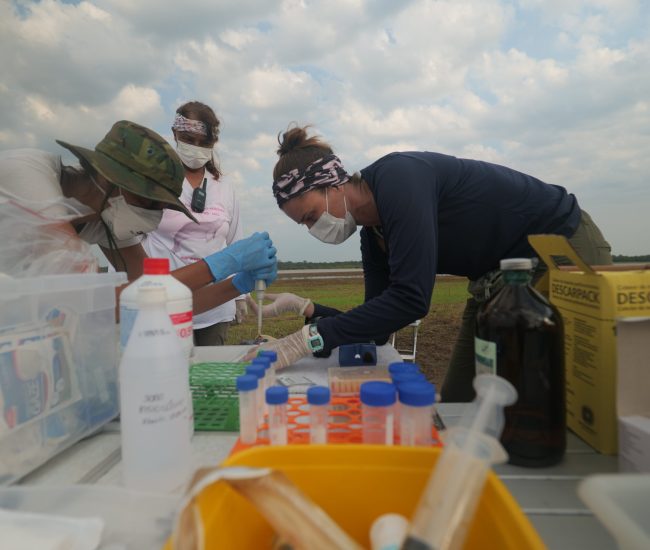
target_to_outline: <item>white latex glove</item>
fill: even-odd
[[[264,350],[274,350],[277,354],[277,360],[274,364],[275,370],[279,370],[291,365],[303,357],[309,356],[312,353],[307,343],[307,332],[310,325],[305,325],[302,329],[284,338],[269,342],[251,349],[243,359],[244,362],[249,361],[257,356],[258,352]]]
[[[245,320],[245,319],[248,314],[248,307],[245,299],[235,300],[236,310],[235,315],[235,319],[237,324],[242,324]],[[248,299],[248,294],[247,297]]]
[[[263,318],[274,317],[289,312],[304,315],[305,310],[312,302],[310,300],[291,293],[281,293],[279,294],[265,293],[265,298],[272,302],[262,307],[262,314]],[[258,311],[258,304],[249,296],[247,296],[247,302],[256,315]]]

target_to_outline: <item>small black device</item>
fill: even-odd
[[[207,178],[204,178],[202,185],[194,189],[192,196],[191,205],[192,211],[199,213],[203,212],[205,208],[206,199],[207,195],[206,189],[207,185]]]
[[[376,344],[372,343],[356,343],[354,344],[346,344],[339,346],[339,364],[342,367],[357,366],[375,366],[377,363],[377,357]]]

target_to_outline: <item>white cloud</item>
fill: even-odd
[[[387,151],[410,149],[427,149],[505,164],[569,188],[596,217],[618,252],[646,253],[650,219],[640,205],[650,206],[649,161],[650,91],[650,7],[642,0],[411,0],[397,3],[389,0],[276,1],[240,0],[235,3],[193,0],[161,6],[157,0],[88,0],[75,4],[46,0],[38,2],[0,3],[0,147],[37,146],[60,152],[54,138],[90,146],[100,140],[115,120],[129,118],[150,126],[168,137],[172,114],[180,103],[194,98],[212,105],[223,122],[218,151],[225,174],[236,184],[246,230],[271,229],[283,259],[299,259],[359,257],[354,238],[342,248],[321,245],[280,213],[270,192],[272,168],[276,160],[277,136],[290,122],[309,123],[333,146],[350,170],[357,170]]]

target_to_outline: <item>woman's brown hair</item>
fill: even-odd
[[[276,152],[280,157],[275,166],[273,172],[273,176],[274,180],[294,169],[303,170],[315,161],[333,152],[332,148],[318,136],[313,136],[309,137],[307,131],[311,126],[298,127],[300,126],[290,126],[282,135],[278,135],[278,140],[279,146]]]

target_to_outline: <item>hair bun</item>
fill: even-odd
[[[282,138],[278,137],[279,146],[277,150],[277,155],[282,156],[290,152],[294,149],[303,147],[308,140],[307,135],[307,127],[302,127],[294,126],[289,128],[282,134]]]

